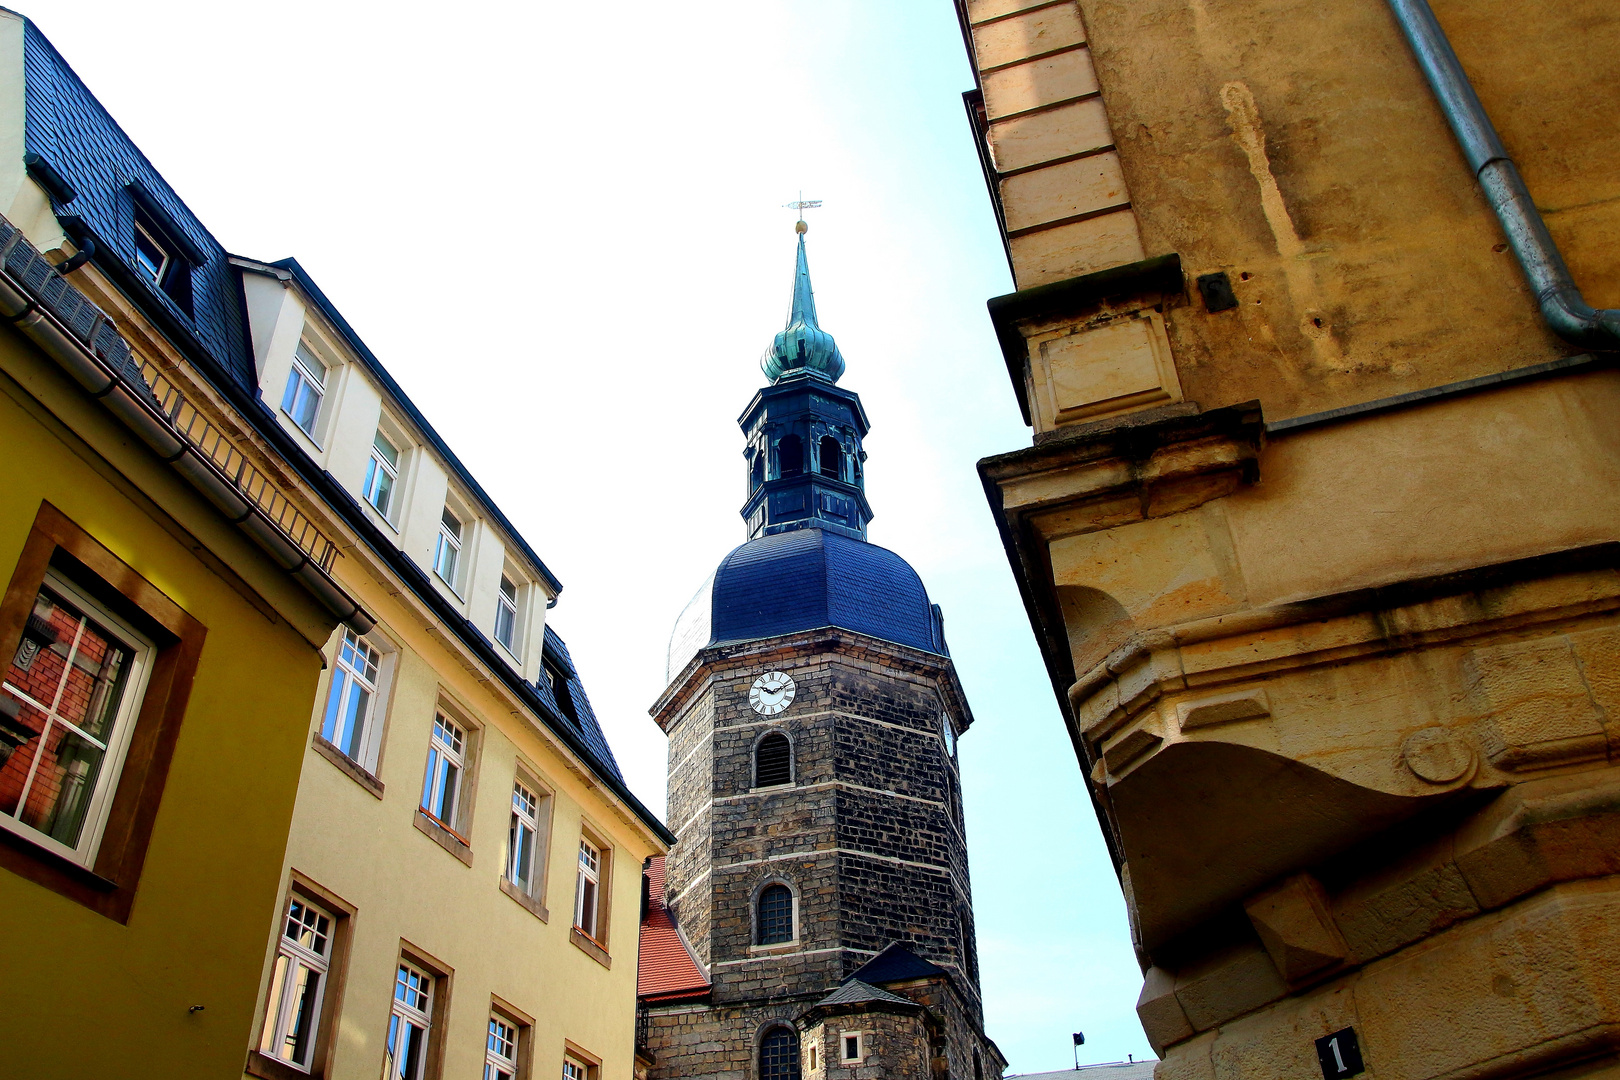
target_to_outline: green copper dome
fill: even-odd
[[[761,357],[761,366],[766,376],[774,382],[787,375],[803,372],[815,374],[834,382],[844,373],[845,363],[832,336],[818,326],[806,258],[803,229],[798,235],[797,258],[791,311],[785,329],[776,335],[772,344]]]

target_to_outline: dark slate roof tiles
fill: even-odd
[[[623,779],[610,746],[601,728],[565,643],[551,626],[546,625],[544,637],[544,656],[556,663],[567,675],[567,690],[571,698],[579,732],[600,766],[621,782]],[[541,678],[533,684],[537,694],[567,722],[567,711],[561,708],[553,692],[549,679]]]

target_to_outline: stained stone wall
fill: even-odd
[[[831,628],[759,643],[705,650],[667,691],[655,714],[670,738],[669,820],[679,839],[666,864],[666,901],[712,977],[712,1008],[706,1013],[655,1011],[648,1039],[659,1060],[653,1076],[730,1075],[681,1071],[721,1063],[751,1077],[761,1018],[798,1015],[895,940],[951,973],[962,989],[961,1022],[971,1031],[982,1026],[968,868],[955,761],[946,752],[941,723],[947,713],[960,733],[972,717],[949,659]],[[756,946],[755,901],[764,886],[784,883],[795,893],[797,937],[785,945]],[[792,785],[753,789],[753,748],[771,730],[791,740],[794,771]],[[792,705],[776,717],[760,717],[747,704],[753,679],[770,670],[786,671],[797,684]]]

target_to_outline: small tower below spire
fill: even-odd
[[[787,325],[760,361],[771,385],[761,390],[738,420],[747,437],[748,497],[742,510],[750,539],[796,529],[821,528],[863,541],[873,514],[864,494],[864,440],[869,425],[857,394],[834,385],[846,366],[831,335],[819,328],[805,253],[803,218],[796,225],[798,240],[792,303]]]

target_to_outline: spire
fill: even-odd
[[[822,377],[834,382],[843,374],[845,363],[832,336],[819,327],[806,258],[805,241],[806,223],[801,219],[794,226],[798,234],[797,257],[791,310],[785,329],[777,334],[761,359],[762,370],[773,383],[786,375],[802,372]]]

